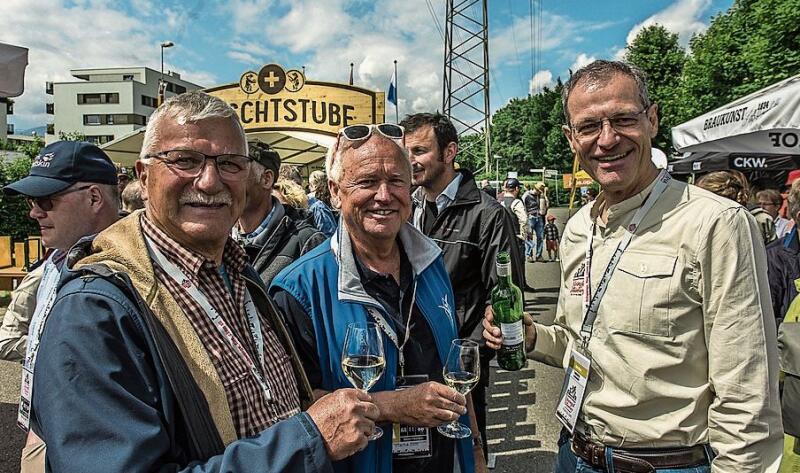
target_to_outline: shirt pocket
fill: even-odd
[[[613,305],[621,310],[610,316],[609,327],[628,332],[667,337],[671,337],[671,326],[669,316],[673,279],[678,256],[640,253],[627,251],[621,259],[617,267],[617,271],[610,283],[620,289],[626,300],[619,304]]]

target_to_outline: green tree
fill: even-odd
[[[67,132],[59,131],[58,135],[60,141],[87,141],[87,137],[84,133],[76,131]]]
[[[687,58],[685,52],[678,43],[678,35],[670,32],[662,26],[657,24],[646,27],[640,31],[628,47],[625,57],[626,61],[639,67],[647,76],[648,93],[652,102],[658,104],[660,125],[658,134],[653,141],[653,145],[671,155],[671,127],[681,122],[676,121],[677,109],[680,105],[677,100],[681,76]]]
[[[471,134],[459,137],[459,149],[456,160],[460,167],[470,170],[474,173],[483,168],[485,163],[484,140],[483,136],[478,134]]]
[[[748,36],[742,52],[752,74],[752,80],[747,84],[741,84],[740,90],[744,92],[752,92],[794,75],[800,73],[800,0],[760,0],[751,4],[747,11],[752,34]],[[745,9],[743,4],[740,8]]]
[[[10,235],[13,239],[20,240],[29,235],[39,234],[39,228],[35,221],[28,217],[29,210],[27,205],[21,197],[10,197],[0,194],[0,235]],[[11,161],[0,162],[0,186],[4,186],[28,175],[32,161],[27,157],[21,157]]]

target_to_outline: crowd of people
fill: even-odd
[[[598,60],[576,71],[564,87],[565,135],[584,168],[599,184],[602,192],[568,221],[560,236],[543,186],[522,192],[518,179],[507,179],[498,198],[468,170],[455,167],[459,137],[450,119],[438,113],[413,113],[397,124],[351,125],[340,130],[321,170],[308,175],[308,192],[298,170],[281,164],[280,155],[264,142],[248,141],[235,112],[220,99],[197,91],[167,99],[149,118],[133,182],[117,170],[102,150],[88,143],[60,142],[44,147],[27,176],[2,190],[27,199],[50,254],[18,287],[3,323],[0,355],[24,364],[19,423],[29,434],[22,456],[23,471],[86,472],[100,471],[371,472],[486,472],[486,418],[489,363],[505,337],[522,337],[528,358],[567,370],[555,415],[563,424],[555,472],[776,472],[783,456],[784,421],[800,418],[800,410],[786,401],[800,390],[793,345],[800,345],[800,304],[794,300],[800,287],[797,230],[771,214],[781,195],[767,192],[756,195],[774,228],[788,233],[765,248],[764,225],[740,202],[673,179],[651,161],[651,141],[658,131],[658,106],[649,100],[644,74],[623,62]],[[495,326],[490,294],[498,278],[497,255],[508,251],[513,282],[525,288],[525,261],[542,261],[544,249],[562,270],[556,322],[546,327],[525,314],[523,332],[518,335]],[[385,350],[385,371],[370,392],[354,389],[342,366],[342,352],[348,325],[369,322],[378,325]],[[479,383],[466,396],[444,384],[443,369],[452,341],[465,338],[479,343]],[[434,427],[456,420],[471,427],[471,436],[456,440],[439,434]],[[789,217],[800,219],[800,182],[788,193]],[[781,326],[784,408],[779,397],[779,348],[776,319]],[[784,285],[780,298],[771,290],[773,279]],[[377,424],[387,434],[369,441]]]

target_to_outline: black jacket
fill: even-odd
[[[512,259],[512,279],[524,291],[524,260],[515,239],[514,223],[503,207],[489,195],[478,188],[472,174],[461,168],[462,179],[454,201],[437,216],[428,235],[442,248],[444,263],[450,277],[454,292],[457,318],[459,323],[459,337],[472,339],[482,343],[482,328],[481,323],[486,305],[490,303],[490,292],[497,279],[495,266],[497,253],[501,251],[510,251]],[[422,228],[417,217],[424,212],[424,189],[418,189],[413,196],[415,227]]]
[[[282,205],[277,199],[273,198],[274,213],[266,230],[253,241],[242,244],[253,266],[267,286],[280,271],[299,257],[323,242],[327,237],[309,221],[310,217],[301,211],[289,206]]]
[[[792,238],[797,232],[791,232],[783,238],[775,240],[768,244],[766,248],[768,268],[768,276],[774,315],[778,324],[782,321],[792,301],[798,294],[794,284],[794,280],[800,278],[800,244],[797,238]],[[787,240],[791,242],[787,246],[783,243]]]

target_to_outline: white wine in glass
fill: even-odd
[[[360,323],[352,323],[348,325],[345,337],[341,363],[344,374],[354,387],[365,392],[372,388],[384,372],[385,364],[384,350],[380,328],[372,322],[364,322]],[[375,429],[369,439],[374,440],[382,437],[384,431],[376,425]]]
[[[466,395],[478,382],[480,375],[480,366],[478,348],[478,344],[470,340],[462,339],[454,339],[451,344],[447,359],[443,368],[443,376],[447,385],[461,394]],[[472,432],[470,428],[461,424],[456,419],[449,423],[441,425],[436,429],[443,435],[452,438],[465,438],[471,436]]]

